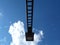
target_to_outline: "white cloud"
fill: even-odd
[[[43,36],[43,31],[39,31],[39,33],[37,35],[35,32],[34,37],[34,41],[32,41],[30,42],[25,40],[25,34],[24,23],[20,21],[16,22],[10,26],[9,31],[10,35],[11,33],[12,40],[10,44],[11,45],[38,45],[38,42],[40,42]]]
[[[41,29],[40,34],[43,35],[43,31]]]

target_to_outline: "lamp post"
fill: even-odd
[[[34,41],[34,33],[32,32],[33,20],[33,4],[34,0],[26,0],[26,14],[27,18],[26,16],[27,22],[27,30],[28,30],[25,35],[26,37],[26,41]]]

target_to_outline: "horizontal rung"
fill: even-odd
[[[27,13],[31,13],[32,15],[32,12],[28,12],[27,10]]]
[[[31,24],[28,24],[28,26],[31,26]]]
[[[28,18],[32,18],[32,16],[28,16]]]
[[[29,24],[31,24],[31,22],[26,22]]]
[[[32,20],[32,18],[30,19],[26,19],[30,21],[31,20]]]
[[[31,19],[27,19],[28,21],[26,22],[31,22],[33,20]]]
[[[33,19],[28,19],[27,22],[31,22],[32,20]]]
[[[30,19],[27,18],[27,20],[32,20],[32,18]]]
[[[30,29],[33,27],[28,27]]]
[[[28,19],[32,19],[32,17],[28,17]]]
[[[27,2],[32,2],[32,0],[27,0]]]
[[[32,5],[27,5],[28,7],[32,7]]]
[[[28,11],[32,11],[32,9],[28,9]]]
[[[33,11],[28,11],[26,12],[31,13]]]
[[[28,22],[28,24],[32,24],[32,22]]]
[[[32,27],[32,25],[27,25],[28,27]]]
[[[26,1],[29,2],[33,2],[31,1]]]
[[[29,23],[30,23],[33,21],[31,20],[26,21]]]
[[[27,15],[29,19],[30,18],[33,16],[31,15]],[[31,17],[29,17],[29,16],[30,16]]]
[[[26,19],[30,21],[33,19]]]
[[[27,14],[32,14],[32,12],[28,12]]]
[[[33,25],[28,25],[26,26],[31,27]]]

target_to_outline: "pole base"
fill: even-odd
[[[29,33],[27,32],[25,36],[26,37],[26,41],[34,41],[34,33],[32,32],[33,33]]]

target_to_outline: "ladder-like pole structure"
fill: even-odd
[[[27,28],[28,32],[26,34],[26,41],[33,41],[34,39],[34,33],[32,32],[33,20],[33,4],[34,0],[26,0],[26,10],[27,22]]]

